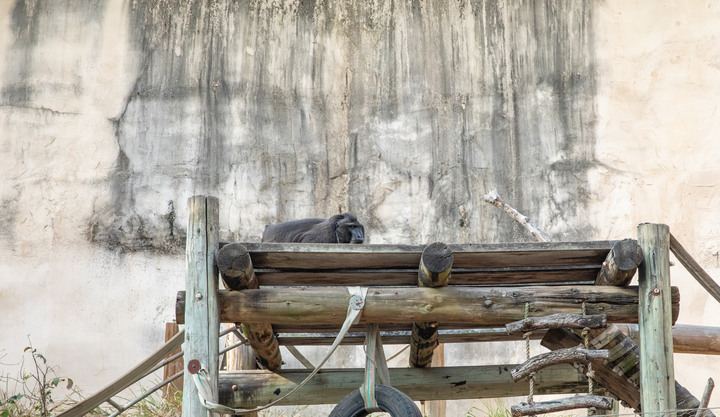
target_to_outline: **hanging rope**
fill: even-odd
[[[535,372],[531,372],[528,377],[529,387],[529,392],[527,401],[530,405],[534,404],[533,396],[534,392]],[[525,339],[526,361],[530,360],[530,338],[532,331],[523,333],[523,338]],[[525,302],[524,318],[527,319],[529,315],[529,302]]]
[[[586,374],[588,382],[588,395],[593,395],[594,389],[594,373],[591,360],[587,362],[587,370]],[[582,331],[582,335],[585,349],[589,349],[589,338],[590,328],[586,326]],[[595,407],[590,407],[588,410],[588,416],[592,416],[595,415],[596,411]],[[584,300],[582,303],[582,314],[587,316],[586,309],[586,304]]]

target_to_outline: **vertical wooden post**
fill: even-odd
[[[454,259],[451,249],[445,244],[441,242],[435,242],[425,247],[421,256],[418,272],[418,286],[423,287],[442,287],[447,286],[449,280]],[[438,345],[438,322],[418,322],[413,324],[411,335],[409,361],[411,367],[431,367],[433,352]]]
[[[639,309],[641,406],[643,413],[662,412],[664,416],[677,416],[674,411],[676,404],[673,353],[669,259],[669,226],[662,224],[643,223],[638,226],[638,240],[643,252],[643,261],[639,266]]]
[[[187,369],[187,363],[194,359],[199,360],[209,372],[211,389],[215,397],[207,400],[217,402],[218,361],[219,347],[219,306],[217,300],[217,294],[219,279],[215,261],[215,256],[219,246],[218,230],[219,226],[219,203],[216,197],[194,196],[188,200],[188,211],[189,217],[187,231],[186,262],[185,340],[184,347],[185,369],[182,417],[206,417],[208,412],[199,401],[197,390]]]
[[[183,358],[180,357],[164,366],[163,375],[163,379],[165,380],[178,373],[183,371],[184,363]],[[164,393],[162,396],[171,398],[175,396],[179,390],[179,393],[183,391],[183,379],[177,379],[177,380],[169,384],[163,389]],[[165,341],[166,343],[179,332],[179,325],[175,322],[170,323],[166,323],[165,330]],[[179,345],[178,348],[172,351],[168,356],[169,357],[173,356],[183,351]]]

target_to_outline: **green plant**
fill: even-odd
[[[489,402],[483,402],[483,409],[475,406],[471,407],[471,409],[467,411],[465,417],[478,417],[482,416],[491,417],[511,417],[510,410],[503,404],[501,400],[495,399],[494,404]]]
[[[23,360],[20,365],[19,376],[0,375],[0,382],[4,383],[4,388],[0,390],[0,417],[30,416],[35,415],[42,417],[50,417],[50,412],[72,400],[71,396],[78,392],[72,391],[60,401],[56,402],[53,396],[55,390],[64,382],[67,390],[73,390],[73,380],[69,378],[57,376],[54,367],[49,366],[46,358],[33,347],[32,343],[28,337],[29,345],[24,350]],[[27,353],[32,358],[29,371],[25,365]]]

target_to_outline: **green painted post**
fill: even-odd
[[[667,412],[662,414],[652,414],[667,417],[675,417],[675,413],[676,403],[673,357],[672,324],[669,261],[669,229],[667,225],[661,224],[643,223],[638,226],[638,240],[643,252],[643,261],[639,266],[639,315],[641,408],[644,413]]]
[[[219,278],[214,259],[219,246],[219,203],[216,197],[194,196],[188,200],[188,213],[189,217],[187,231],[186,264],[185,340],[183,345],[185,365],[182,417],[206,417],[208,412],[199,401],[197,390],[186,366],[193,359],[199,360],[209,372],[211,388],[215,397],[207,400],[217,402],[218,363],[219,347],[219,305],[217,301],[217,294]]]

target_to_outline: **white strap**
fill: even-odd
[[[321,368],[335,351],[352,325],[358,322],[365,302],[365,297],[368,291],[368,287],[348,287],[348,290],[352,296],[349,302],[346,318],[338,334],[329,351],[315,369],[298,385],[283,396],[268,404],[252,409],[232,408],[208,400],[208,398],[215,398],[212,392],[210,381],[210,377],[205,367],[201,363],[201,369],[196,374],[192,375],[192,379],[197,389],[201,404],[207,409],[211,411],[226,414],[243,414],[262,410],[271,407],[283,400],[306,384]]]

